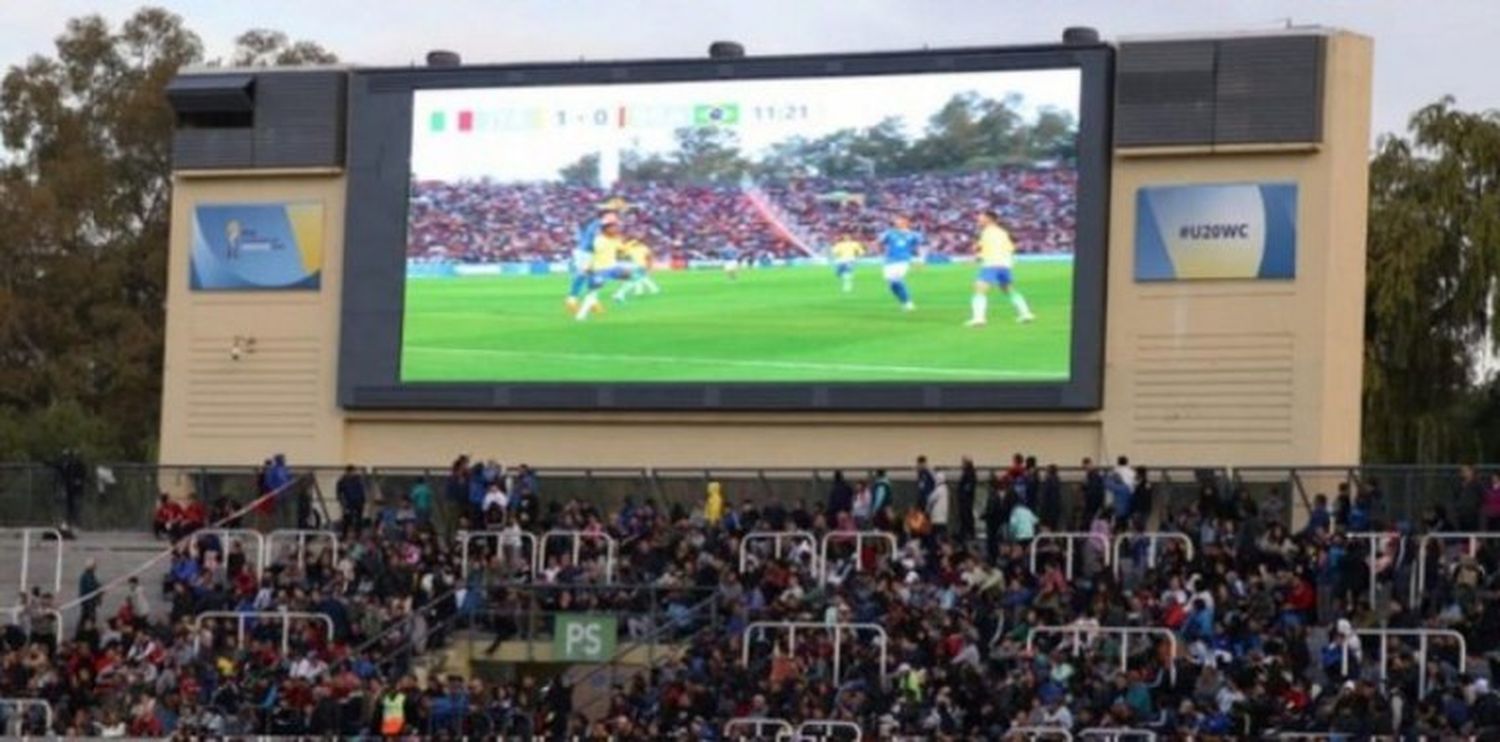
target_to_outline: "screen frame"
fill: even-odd
[[[351,410],[706,411],[1090,411],[1102,406],[1114,48],[1100,44],[977,48],[883,53],[421,68],[372,68],[352,71],[348,91],[347,188],[338,381],[338,404]],[[891,75],[921,73],[1043,70],[1074,67],[1080,71],[1077,203],[1069,380],[1053,382],[738,382],[734,383],[648,382],[401,382],[400,367],[405,295],[407,220],[415,90]]]

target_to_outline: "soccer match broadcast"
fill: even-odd
[[[630,84],[418,90],[414,93],[400,376],[402,382],[1058,382],[1070,378],[1078,167],[1079,69],[1055,69]]]

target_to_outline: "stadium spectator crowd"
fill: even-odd
[[[458,459],[444,480],[370,488],[365,511],[344,520],[339,554],[321,542],[258,565],[240,538],[173,521],[177,535],[160,605],[148,587],[132,582],[115,612],[105,615],[96,599],[67,632],[50,612],[55,597],[34,591],[7,628],[0,663],[0,697],[46,699],[57,713],[55,731],[72,735],[405,734],[714,739],[732,718],[841,719],[859,724],[867,736],[1002,740],[1016,727],[1133,727],[1176,738],[1253,738],[1279,731],[1490,738],[1500,733],[1500,700],[1491,684],[1500,654],[1499,565],[1495,548],[1444,543],[1416,603],[1407,604],[1405,586],[1416,563],[1401,533],[1448,528],[1449,513],[1438,507],[1411,525],[1393,521],[1377,485],[1344,490],[1317,501],[1300,531],[1267,514],[1247,492],[1204,478],[1195,497],[1161,497],[1150,472],[1122,460],[1065,482],[1056,469],[1018,455],[1008,468],[940,471],[919,460],[907,483],[880,471],[837,476],[821,502],[790,502],[709,485],[702,502],[659,503],[637,496],[612,507],[546,498],[543,477],[528,468]],[[676,643],[683,651],[582,704],[562,677],[501,682],[422,675],[420,652],[442,646],[459,627],[474,627],[494,642],[535,637],[536,626],[516,616],[532,611],[606,610],[623,613],[622,638]],[[794,646],[768,631],[751,637],[749,666],[740,664],[741,638],[752,621],[876,623],[889,635],[886,675],[871,635],[846,635],[836,653],[830,631],[804,630]],[[790,530],[826,533],[876,529],[896,539],[894,554],[877,541],[832,543],[826,565],[809,543],[755,542],[741,571],[740,542],[750,532]],[[1377,643],[1356,638],[1359,628],[1451,628],[1466,639],[1466,656],[1454,642],[1433,639],[1424,665],[1406,642],[1392,639],[1384,675]],[[598,541],[547,548],[537,569],[511,534],[555,529],[610,535],[619,545],[611,579]],[[233,620],[194,621],[208,610],[303,611],[329,616],[332,638],[314,621],[295,621],[284,650],[279,621],[253,621],[241,643]],[[1110,626],[1163,628],[1177,640],[1135,638],[1126,657]],[[481,529],[496,537],[474,541],[467,577],[454,533]],[[1045,539],[1033,570],[1029,551],[1040,534],[1062,531],[1093,534],[1073,544]],[[1038,626],[1072,626],[1075,637],[1027,637]],[[1385,613],[1368,605],[1372,561]],[[1192,546],[1146,538],[1147,530],[1180,533]],[[1480,514],[1480,503],[1459,502],[1455,519]],[[1123,534],[1120,563],[1112,564],[1113,540]]]
[[[660,259],[719,258],[729,254],[751,259],[781,259],[804,256],[794,245],[794,238],[819,251],[849,232],[876,249],[875,239],[898,214],[909,214],[932,252],[954,255],[971,253],[975,231],[972,215],[982,208],[998,208],[1023,253],[1071,253],[1076,219],[1076,172],[1070,168],[1006,168],[959,174],[928,174],[858,180],[815,178],[752,187],[622,182],[608,191],[593,187],[558,183],[509,184],[483,180],[413,182],[410,204],[408,257],[469,263],[565,261],[574,249],[580,226],[595,216],[599,204],[616,197],[626,202],[625,233],[649,244]]]

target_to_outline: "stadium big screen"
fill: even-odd
[[[901,54],[363,72],[355,76],[352,104],[342,394],[348,406],[994,409],[1089,408],[1099,404],[1109,51],[1101,46]]]

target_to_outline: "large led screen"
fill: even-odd
[[[1029,384],[1066,382],[1074,375],[1074,297],[1079,194],[1080,68],[1035,69],[641,83],[419,89],[412,92],[399,382],[941,383]]]

